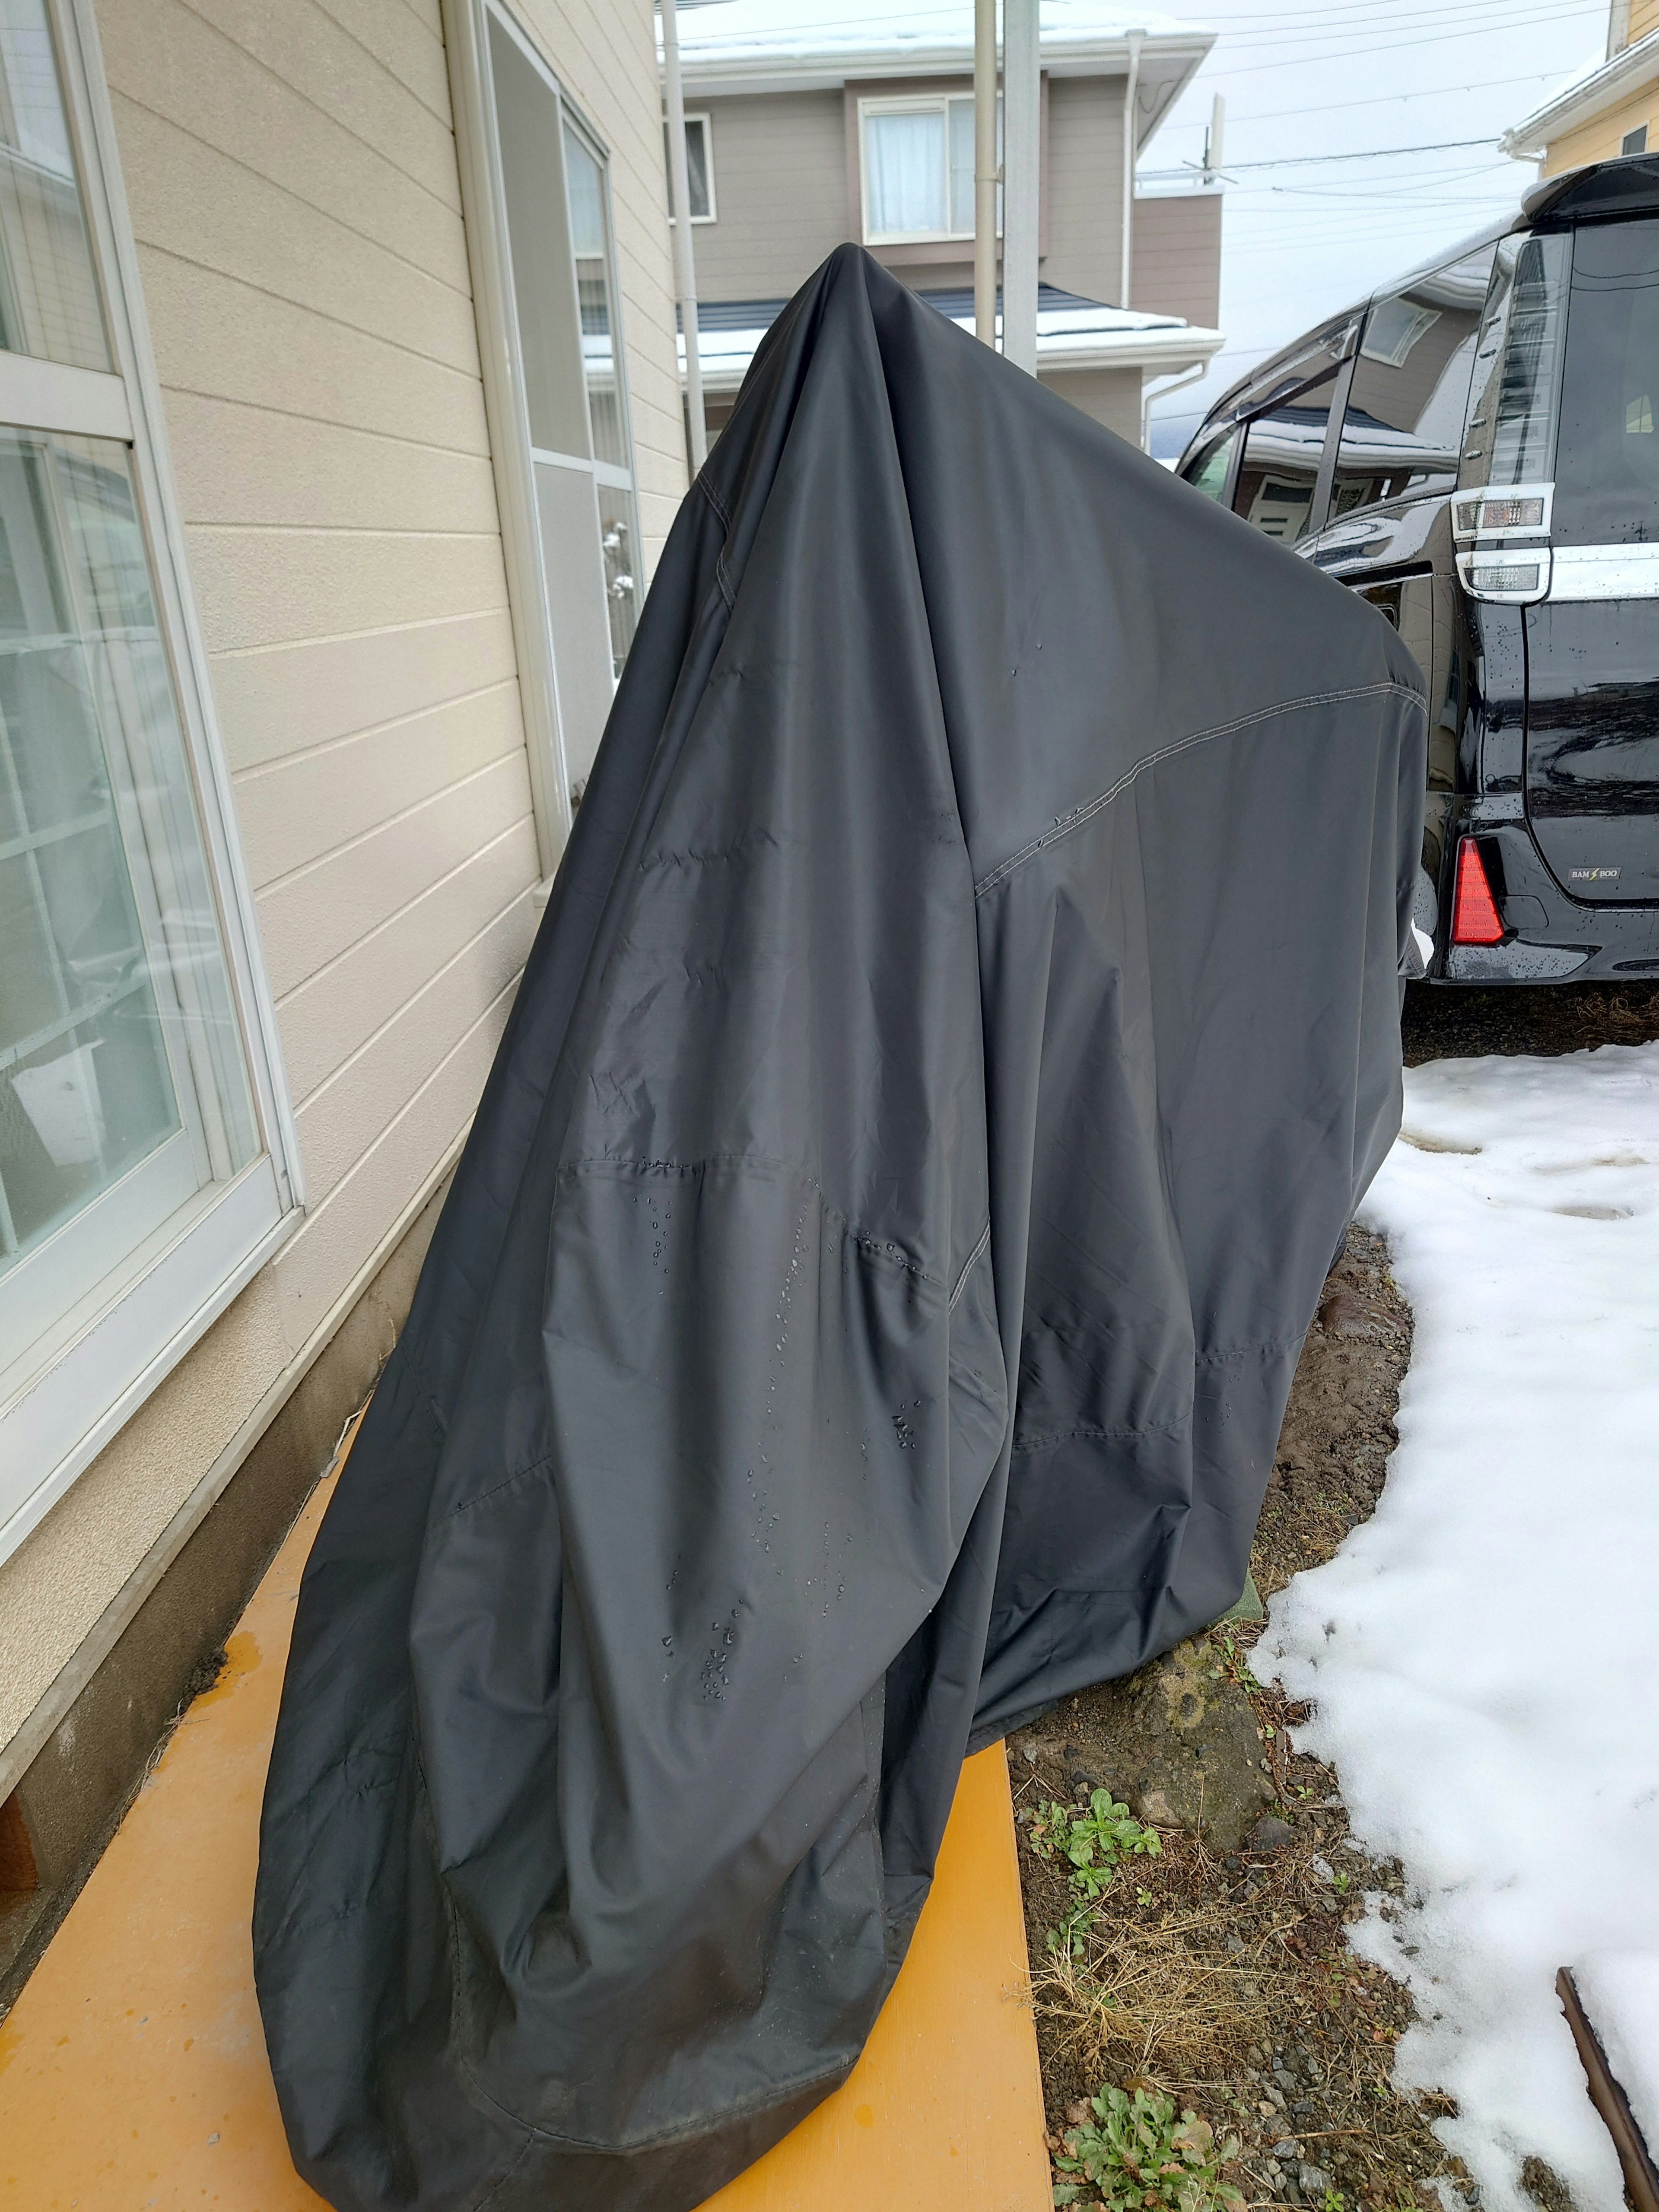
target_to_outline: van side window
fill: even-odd
[[[1407,495],[1449,492],[1455,487],[1474,349],[1495,248],[1490,246],[1373,305],[1364,328],[1343,421],[1331,507],[1332,520],[1361,507]]]
[[[1236,427],[1205,449],[1182,472],[1184,480],[1206,496],[1219,501],[1224,495],[1232,454],[1239,433]]]
[[[1292,544],[1313,527],[1312,502],[1326,437],[1336,376],[1334,369],[1316,383],[1293,391],[1251,421],[1247,430],[1233,502],[1235,511],[1272,538]]]

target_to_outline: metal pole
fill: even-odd
[[[707,437],[700,362],[698,315],[691,234],[689,178],[685,144],[684,106],[676,18],[676,0],[661,0],[670,179],[674,217],[672,223],[675,275],[685,362],[685,396],[690,472],[695,477],[707,459]]]
[[[1005,357],[1029,373],[1036,374],[1039,242],[1040,76],[1039,0],[1004,0],[1004,129],[1005,158],[1003,280],[1003,350]]]
[[[1212,99],[1212,119],[1206,145],[1204,181],[1206,185],[1212,184],[1223,163],[1225,111],[1225,99],[1217,93]]]
[[[997,270],[996,204],[1000,178],[996,142],[997,82],[996,0],[975,0],[975,241],[974,270],[975,335],[987,344],[995,348]]]
[[[1145,32],[1137,28],[1127,33],[1128,64],[1124,100],[1121,270],[1119,307],[1127,309],[1131,304],[1133,191],[1138,137],[1136,104],[1140,54]]]

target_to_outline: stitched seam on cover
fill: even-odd
[[[964,1261],[948,1302],[947,1311],[953,1312],[966,1286],[969,1275],[988,1249],[990,1234],[990,1224],[988,1220],[975,1247]]]
[[[499,1494],[525,1477],[539,1472],[550,1465],[556,1455],[549,1451],[519,1468],[483,1492],[475,1493],[459,1501],[450,1509],[448,1517],[456,1517]]]
[[[1015,1438],[1012,1449],[1013,1455],[1034,1452],[1078,1439],[1095,1441],[1132,1441],[1141,1437],[1174,1436],[1183,1432],[1190,1425],[1190,1413],[1170,1423],[1111,1429],[1084,1424],[1060,1431]]]
[[[912,1275],[941,1291],[947,1289],[945,1281],[895,1243],[861,1232],[832,1205],[818,1182],[787,1161],[767,1155],[716,1153],[696,1162],[672,1159],[628,1160],[605,1155],[586,1156],[566,1164],[559,1171],[562,1177],[572,1176],[580,1170],[594,1167],[613,1173],[640,1175],[666,1170],[680,1176],[694,1175],[711,1166],[764,1167],[780,1171],[817,1197],[822,1212],[855,1244],[873,1256],[893,1261]]]
[[[1299,1349],[1305,1340],[1305,1332],[1301,1335],[1293,1335],[1273,1340],[1247,1340],[1235,1346],[1194,1352],[1194,1364],[1200,1366],[1213,1366],[1235,1359],[1253,1356],[1267,1356],[1287,1350]]]
[[[977,900],[1039,854],[1085,824],[1118,796],[1145,771],[1199,744],[1228,736],[1277,716],[1318,706],[1371,697],[1398,696],[1413,702],[1426,714],[1426,704],[1422,696],[1407,686],[1392,683],[1334,690],[1275,704],[1225,723],[1188,735],[1137,762],[1103,793],[1080,805],[996,866],[974,886]]]
[[[715,567],[716,580],[730,611],[735,608],[735,590],[731,581],[726,559],[726,547],[723,543],[716,557]],[[702,491],[725,532],[729,535],[732,526],[728,513],[710,484],[700,474],[696,486]]]

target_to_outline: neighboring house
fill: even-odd
[[[711,0],[680,11],[692,223],[708,427],[722,427],[759,339],[783,302],[839,242],[854,240],[951,317],[971,326],[973,199],[972,15],[969,2],[884,16],[864,0]],[[1133,74],[1133,137],[1128,170],[1211,49],[1215,34],[1098,0],[1045,0],[1042,9],[1039,378],[1133,442],[1143,443],[1146,387],[1154,379],[1200,369],[1216,354],[1222,195],[1200,174],[1175,190],[1125,195],[1125,109]]]
[[[650,568],[686,482],[653,10],[639,0],[9,0],[0,13],[0,2006],[17,1984],[374,1378],[402,1320],[441,1194],[491,1059]]]
[[[1604,158],[1659,151],[1659,0],[1611,0],[1606,60],[1562,89],[1507,133],[1500,142],[1503,152],[1516,158],[1540,158],[1542,175],[1550,176]]]

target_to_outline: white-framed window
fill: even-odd
[[[712,117],[708,112],[687,112],[684,118],[689,194],[692,224],[714,222],[717,219],[713,156]],[[668,168],[671,223],[678,216],[672,202],[672,166],[669,155],[668,127],[665,118],[664,123],[665,160]]]
[[[270,1254],[297,1215],[297,1151],[190,599],[89,0],[0,0],[0,1558],[9,1553]]]
[[[533,41],[498,0],[444,0],[466,214],[496,476],[544,867],[550,874],[587,775],[633,636],[642,594],[634,466],[607,152]]]
[[[974,96],[968,94],[861,99],[858,104],[864,240],[872,245],[972,239],[975,224]],[[999,160],[1003,112],[998,101]]]

